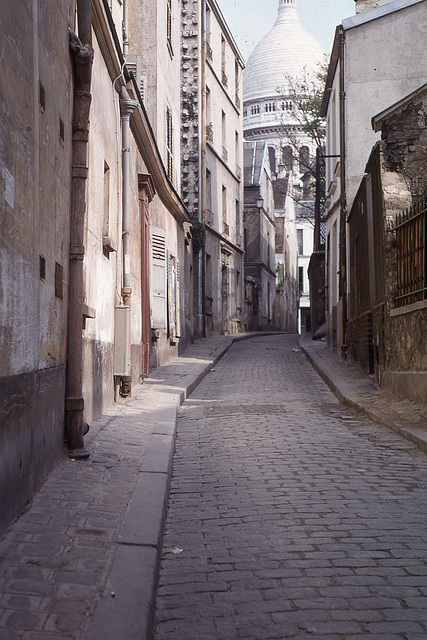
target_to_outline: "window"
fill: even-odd
[[[170,55],[173,56],[172,39],[172,0],[167,0],[167,44],[169,51]]]
[[[167,157],[167,174],[169,179],[173,182],[173,174],[174,170],[173,159],[173,128],[172,115],[171,111],[169,107],[167,107],[166,112],[166,135]]]
[[[268,147],[269,158],[271,171],[275,174],[277,172],[276,165],[276,153],[275,148],[270,146],[271,147]]]
[[[39,83],[39,104],[41,112],[44,113],[46,108],[46,95],[44,87],[40,81]]]
[[[284,111],[292,111],[293,109],[293,103],[290,101],[282,101],[281,105],[281,109]]]
[[[59,263],[55,262],[55,296],[60,299],[63,299],[63,267]]]
[[[240,106],[239,85],[240,77],[240,69],[239,64],[237,60],[235,60],[235,103],[238,109]]]
[[[272,112],[276,111],[276,104],[270,102],[265,104],[265,112]]]
[[[206,168],[206,223],[210,226],[214,226],[214,215],[212,209],[212,187],[211,172]]]
[[[209,45],[211,38],[211,10],[207,5],[206,7],[206,21],[205,25],[206,33],[206,40]]]
[[[221,111],[221,115],[222,139],[222,143],[223,147],[226,147],[226,115],[224,111]]]
[[[236,238],[239,239],[238,236],[240,236],[241,231],[240,212],[240,203],[238,199],[237,198],[235,202],[236,222]]]
[[[110,168],[108,164],[104,160],[104,166],[103,189],[103,236],[108,238],[109,234],[109,221],[110,199]]]
[[[180,336],[180,264],[178,258],[168,251],[167,286],[168,312],[168,331],[170,340],[173,345],[177,342]]]
[[[228,230],[227,217],[227,191],[226,187],[222,184],[222,210],[223,230],[223,234],[224,232],[227,236],[228,235],[227,230]]]
[[[256,115],[260,113],[260,106],[259,104],[257,105],[252,105],[251,108],[251,115]]]
[[[298,253],[299,255],[303,255],[304,254],[303,239],[303,229],[297,229],[297,237],[298,249]]]
[[[65,138],[65,129],[64,122],[60,117],[59,119],[59,135],[60,139],[64,142]]]
[[[45,280],[46,278],[46,261],[44,257],[45,256],[40,255],[39,258],[39,275],[41,280]]]
[[[299,292],[301,294],[303,294],[304,290],[304,269],[303,267],[299,267],[298,272],[299,276],[298,280]]]
[[[291,171],[293,168],[293,151],[291,146],[285,146],[283,149],[282,153],[283,163],[286,169],[286,170]]]
[[[226,41],[223,35],[221,35],[221,78],[222,84],[226,87],[228,87],[228,78],[226,74]]]
[[[427,199],[415,204],[409,209],[397,215],[395,225],[396,248],[397,252],[396,295],[394,303],[394,307],[403,307],[407,305],[414,304],[427,300],[427,263],[426,259],[427,249]]]
[[[212,122],[212,104],[211,93],[210,89],[206,84],[206,120],[207,124],[211,124]]]
[[[151,228],[151,285],[150,289],[151,295],[151,300],[152,328],[157,329],[166,329],[167,324],[166,309],[166,297],[167,293],[166,272],[166,239],[164,230],[161,229]]]
[[[227,138],[226,123],[226,115],[224,111],[221,112],[222,115],[221,117],[222,139],[222,159],[224,162],[228,162]]]
[[[303,146],[300,150],[299,157],[299,168],[301,172],[305,172],[309,170],[310,164],[310,158],[309,149],[307,146]]]

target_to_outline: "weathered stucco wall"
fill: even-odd
[[[3,6],[0,27],[1,54],[0,60],[0,216],[2,230],[0,244],[0,531],[24,505],[60,457],[63,449],[66,341],[68,298],[69,213],[70,209],[72,84],[68,29],[73,23],[73,1],[53,5],[42,0],[31,2],[25,0],[19,4],[7,3]]]
[[[424,35],[427,28],[427,14],[424,1],[411,6],[346,30],[346,66],[345,70],[346,84],[346,138],[352,143],[347,145],[346,153],[347,173],[347,204],[350,209],[364,171],[365,163],[371,149],[379,137],[372,129],[371,118],[417,88],[425,82],[425,60],[427,53],[427,43]],[[367,19],[370,12],[360,13],[360,19]]]

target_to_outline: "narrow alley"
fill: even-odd
[[[425,454],[407,440],[338,403],[297,346],[295,336],[281,335],[235,343],[225,357],[213,368],[180,411],[170,499],[157,600],[156,640],[219,640],[305,638],[328,640],[360,640],[367,638],[390,640],[419,640],[427,638],[427,506]]]

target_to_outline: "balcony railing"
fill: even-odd
[[[227,163],[228,163],[228,151],[226,147],[222,146],[222,160]]]
[[[213,144],[213,127],[212,123],[206,125],[206,139],[209,143]]]
[[[230,225],[225,222],[223,222],[223,235],[227,236],[228,238],[230,235]]]

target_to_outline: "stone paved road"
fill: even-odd
[[[157,600],[156,640],[218,640],[308,638],[315,640],[425,640],[427,636],[427,474],[426,457],[413,445],[387,429],[340,406],[297,348],[294,336],[275,336],[236,343],[181,409],[167,528]]]

